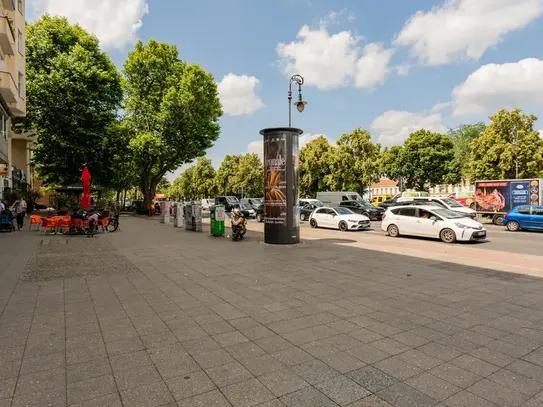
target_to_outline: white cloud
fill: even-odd
[[[539,129],[539,134],[542,139],[543,137],[543,129],[541,129],[540,131]]]
[[[346,8],[338,11],[330,11],[326,17],[321,20],[321,25],[337,24],[345,19],[349,22],[353,22],[356,18],[355,14]]]
[[[385,49],[378,43],[367,44],[362,50],[357,46],[362,37],[354,37],[350,31],[342,31],[331,35],[325,25],[321,24],[318,29],[312,30],[306,25],[302,26],[298,33],[298,39],[287,44],[281,43],[277,45],[277,51],[284,74],[289,75],[298,73],[304,76],[306,84],[325,90],[349,85],[353,83],[356,87],[371,88],[382,83],[388,71],[388,67],[393,51],[389,49]]]
[[[78,24],[86,30],[97,36],[103,49],[111,49],[122,48],[135,42],[137,38],[137,32],[142,25],[142,19],[148,12],[148,0],[32,0],[28,2],[33,16],[38,16],[44,13],[66,17],[73,24]]]
[[[224,114],[232,116],[249,115],[253,113],[265,105],[256,93],[256,88],[259,82],[257,78],[253,76],[242,75],[240,76],[229,73],[218,84],[218,90],[223,108]]]
[[[452,93],[454,109],[453,116],[476,116],[492,113],[501,108],[513,108],[520,107],[524,109],[543,106],[543,61],[535,58],[528,58],[515,63],[493,64],[484,65],[471,74],[465,81],[454,89]]]
[[[379,133],[378,142],[385,146],[401,145],[408,137],[412,133],[421,129],[438,132],[446,132],[447,128],[443,125],[441,114],[437,113],[425,115],[406,111],[401,111],[391,110],[382,114],[374,119],[370,126],[375,132]]]
[[[442,103],[438,103],[433,106],[431,110],[433,112],[438,112],[450,107],[452,104],[452,102],[444,102]]]
[[[411,54],[424,64],[435,65],[445,64],[458,59],[479,59],[487,49],[497,45],[507,33],[523,28],[543,14],[543,0],[446,0],[444,4],[426,12],[419,11],[408,20],[393,42],[397,45],[411,48]]]

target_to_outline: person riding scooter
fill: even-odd
[[[241,211],[237,208],[235,208],[232,213],[231,221],[232,231],[232,238],[234,241],[239,239],[239,240],[243,239],[246,232],[246,220],[243,215]]]

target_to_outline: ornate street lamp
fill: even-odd
[[[298,86],[298,99],[295,104],[297,109],[301,114],[304,110],[305,106],[307,102],[303,100],[302,95],[301,88],[304,83],[304,79],[300,74],[295,74],[290,78],[289,85],[288,95],[289,109],[289,127],[291,127],[291,118],[292,96],[292,85],[294,81]]]

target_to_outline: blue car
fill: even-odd
[[[543,230],[543,206],[527,205],[523,205],[512,208],[504,217],[504,224],[509,231],[518,231],[523,229],[528,230]]]

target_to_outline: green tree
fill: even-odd
[[[379,158],[381,145],[372,143],[370,133],[366,130],[359,128],[355,128],[350,134],[343,134],[337,142],[337,147],[331,150],[327,155],[330,168],[330,173],[327,177],[327,182],[331,190],[354,191],[362,195],[367,188],[373,183],[379,181],[380,171]]]
[[[451,183],[455,184],[459,182],[460,178],[460,173],[454,159],[455,155],[454,144],[450,136],[432,132],[425,130],[420,130],[411,134],[406,141],[404,145],[400,150],[396,150],[399,154],[396,161],[388,168],[388,173],[395,173],[396,176],[403,176],[406,180],[406,187],[415,189],[419,191],[424,191],[438,184]]]
[[[487,126],[482,122],[474,124],[462,125],[449,131],[449,135],[452,139],[454,144],[456,165],[459,167],[460,174],[465,176],[468,171],[468,164],[470,160],[471,150],[471,142],[476,139],[483,133]]]
[[[516,163],[518,158],[518,178],[529,178],[543,176],[543,141],[539,136],[538,131],[534,130],[534,123],[538,118],[533,115],[523,114],[519,108],[511,111],[503,109],[490,117],[491,121],[481,136],[472,141],[471,146],[472,150],[468,166],[468,176],[471,180],[484,179],[516,179]]]
[[[112,172],[109,184],[112,189],[116,192],[116,199],[118,202],[122,191],[126,191],[137,187],[138,183],[137,171],[135,165],[132,151],[129,147],[130,135],[124,121],[118,121],[108,128],[108,147],[111,151],[109,165]]]
[[[216,173],[216,181],[217,193],[225,195],[231,195],[235,193],[235,178],[239,164],[240,155],[226,155]]]
[[[212,164],[211,160],[205,157],[199,157],[197,161],[193,168],[193,182],[196,193],[194,194],[198,198],[208,198],[214,196],[216,191],[215,180],[215,176],[216,172]]]
[[[121,77],[108,55],[100,50],[98,40],[77,25],[70,25],[66,18],[44,16],[26,26],[26,63],[27,117],[15,125],[20,128],[35,128],[38,135],[37,144],[33,157],[37,172],[46,184],[71,183],[78,182],[85,164],[91,172],[93,185],[109,186],[112,179],[113,150],[108,135],[113,134],[109,127],[114,125],[122,97]]]
[[[263,164],[257,154],[249,153],[238,156],[237,165],[231,180],[232,184],[232,189],[237,195],[243,191],[243,195],[247,197],[262,197],[264,194],[264,169]]]
[[[165,177],[162,177],[162,178],[157,185],[156,190],[157,193],[166,194],[167,194],[168,190],[170,189],[171,185],[170,181]]]
[[[220,128],[218,121],[222,113],[216,85],[211,75],[195,64],[190,64],[180,60],[176,46],[150,40],[145,46],[140,40],[136,45],[124,65],[124,82],[126,94],[125,109],[133,136],[129,144],[134,151],[135,161],[139,170],[140,184],[145,204],[151,201],[155,193],[157,185],[165,174],[203,155],[219,136]]]
[[[324,136],[320,136],[313,140],[300,149],[299,158],[300,191],[302,196],[313,197],[320,191],[324,191],[328,188],[327,181],[327,177],[330,173],[330,169],[329,160],[332,154],[333,148]]]
[[[394,180],[398,180],[404,177],[402,173],[403,167],[402,169],[401,159],[403,148],[402,146],[393,146],[385,148],[382,152],[380,159],[380,163],[381,173],[388,178]]]

